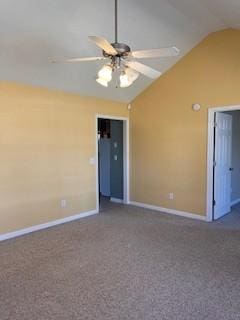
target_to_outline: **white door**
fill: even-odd
[[[232,143],[232,116],[221,112],[217,112],[216,115],[215,141],[215,145],[214,182],[214,220],[218,219],[231,211],[231,165]]]

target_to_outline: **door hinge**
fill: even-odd
[[[213,167],[216,167],[217,164],[215,160],[213,163]]]
[[[218,124],[217,124],[216,120],[213,125],[214,125],[214,128],[216,128]]]
[[[217,201],[213,200],[213,206],[216,206],[216,202]]]

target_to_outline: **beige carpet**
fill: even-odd
[[[106,320],[111,319],[128,320],[201,320],[219,320],[223,319],[232,320],[240,319],[240,211],[237,207],[232,214],[221,220],[212,224],[171,216],[137,208],[118,205],[108,205],[100,215],[88,218],[0,243],[0,320],[93,320]]]

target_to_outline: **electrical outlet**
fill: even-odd
[[[61,202],[61,208],[65,208],[67,205],[67,203],[65,199],[62,199]]]
[[[174,193],[169,193],[169,199],[172,200],[174,199]]]

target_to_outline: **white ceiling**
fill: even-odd
[[[88,35],[96,35],[103,36],[111,42],[114,36],[113,21],[114,0],[0,0],[0,7],[0,78],[4,80],[17,81],[92,96],[96,96],[126,102],[130,101],[152,82],[142,75],[129,89],[117,89],[113,87],[105,88],[95,82],[96,74],[103,62],[96,62],[72,64],[53,64],[49,62],[53,59],[98,55],[102,52],[87,39]],[[177,46],[182,52],[178,58],[151,59],[141,61],[163,72],[174,64],[203,38],[211,32],[230,27],[235,28],[240,28],[240,0],[119,0],[119,41],[129,44],[133,50],[155,48],[173,45]]]

